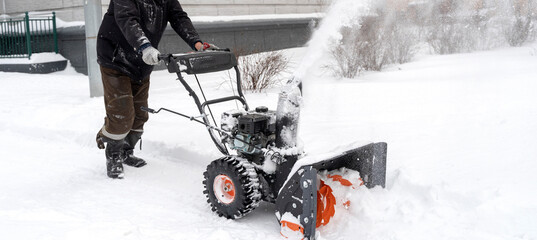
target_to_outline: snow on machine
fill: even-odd
[[[264,107],[250,108],[242,92],[240,75],[236,57],[229,49],[181,54],[162,54],[159,58],[165,62],[170,73],[176,73],[179,80],[193,99],[199,110],[200,117],[190,116],[164,108],[157,110],[146,108],[142,109],[151,113],[158,113],[162,110],[176,114],[206,126],[212,140],[218,149],[224,156],[210,163],[204,173],[204,191],[212,210],[220,216],[230,219],[238,219],[253,211],[262,200],[275,204],[277,218],[281,226],[281,233],[285,238],[302,239],[314,239],[316,228],[329,222],[335,211],[336,200],[329,185],[323,180],[328,178],[345,186],[357,184],[372,188],[376,186],[385,187],[387,143],[374,143],[322,156],[302,156],[303,152],[296,142],[301,101],[301,81],[291,80],[280,94],[276,111]],[[233,69],[236,73],[236,94],[218,99],[207,100],[198,80],[198,85],[203,96],[204,103],[183,77],[182,73],[195,76],[206,73],[223,71]],[[230,101],[235,101],[242,104],[242,108],[222,113],[219,127],[209,106]],[[345,172],[354,172],[361,179],[347,179]]]

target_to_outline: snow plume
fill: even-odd
[[[330,46],[342,39],[342,35],[340,31],[343,27],[347,27],[360,26],[361,16],[368,15],[373,7],[373,0],[367,0],[359,1],[355,0],[337,0],[333,2],[324,18],[310,40],[307,45],[308,50],[306,55],[294,75],[299,79],[306,79],[306,75],[328,54]]]

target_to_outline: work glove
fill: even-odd
[[[145,63],[149,65],[157,65],[159,62],[159,56],[160,52],[155,48],[151,46],[149,46],[142,51],[142,58]]]
[[[220,48],[213,44],[210,44],[206,42],[204,42],[203,45],[203,47],[199,50],[198,51],[216,50],[220,49]]]

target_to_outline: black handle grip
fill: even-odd
[[[161,60],[166,60],[170,58],[171,56],[171,54],[159,54],[158,57],[159,62]]]

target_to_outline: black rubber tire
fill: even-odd
[[[220,216],[230,219],[237,219],[242,217],[254,210],[258,206],[261,199],[261,194],[259,190],[259,179],[254,166],[246,160],[244,159],[233,156],[228,156],[216,160],[207,166],[207,170],[204,173],[204,179],[203,183],[205,188],[204,193],[207,197],[207,201],[210,205],[212,210]],[[231,179],[235,188],[235,198],[229,204],[225,204],[219,201],[215,195],[213,186],[215,178],[220,175],[226,175]]]

